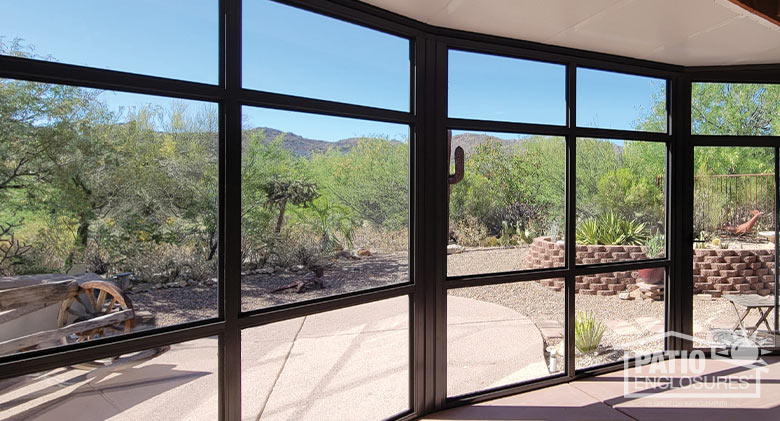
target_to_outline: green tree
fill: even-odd
[[[393,230],[409,225],[409,144],[378,138],[360,138],[354,147],[345,153],[333,148],[326,152],[313,155],[308,162],[308,173],[316,181],[320,192],[323,196],[328,197],[330,202],[351,213],[349,217],[362,221],[367,221],[379,227]]]

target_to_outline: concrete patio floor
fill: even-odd
[[[707,360],[701,375],[734,378],[745,377],[745,394],[708,389],[693,389],[689,384],[675,389],[662,391],[651,387],[644,389],[628,389],[632,391],[644,391],[653,395],[633,398],[625,397],[624,382],[626,370],[516,395],[469,406],[451,409],[422,418],[429,421],[464,420],[642,420],[731,421],[741,419],[756,421],[780,419],[780,357],[762,357],[767,364],[759,375],[750,369],[738,368],[728,360]],[[628,376],[645,375],[660,365],[654,364],[638,372],[634,369],[628,370]],[[755,381],[760,378],[759,387]],[[681,376],[671,376],[677,379]]]
[[[281,322],[244,331],[242,335],[242,357],[243,419],[298,420],[362,420],[388,417],[409,409],[409,301],[406,296]],[[39,375],[0,384],[0,419],[21,420],[212,420],[217,418],[217,340],[208,338],[175,345],[168,351],[150,360],[117,372],[59,369]],[[534,324],[524,316],[503,306],[466,298],[449,296],[448,301],[450,394],[475,391],[485,388],[548,375],[544,358],[542,336]]]

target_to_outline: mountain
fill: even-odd
[[[474,150],[478,145],[487,141],[492,140],[501,145],[504,149],[508,150],[519,147],[523,143],[524,139],[507,140],[491,136],[486,134],[474,133],[464,133],[452,136],[452,150],[454,154],[455,148],[459,146],[463,148],[466,156],[471,155]]]
[[[256,133],[264,133],[266,137],[265,143],[282,136],[282,148],[291,152],[297,157],[308,157],[316,153],[323,153],[334,147],[341,152],[347,152],[358,144],[359,138],[347,138],[332,142],[322,140],[306,138],[290,132],[283,132],[276,129],[264,127],[259,127],[243,131],[242,143],[245,147],[250,135]],[[393,140],[393,142],[401,143],[401,142]]]
[[[258,133],[265,133],[266,143],[282,135],[282,147],[298,157],[308,157],[313,154],[327,152],[330,148],[335,148],[341,152],[347,152],[357,145],[359,138],[347,138],[332,142],[316,139],[306,138],[291,132],[283,132],[274,128],[258,127],[244,131],[242,141],[245,147],[251,134]],[[526,138],[508,140],[480,133],[463,133],[452,136],[452,150],[459,146],[463,148],[466,156],[470,156],[479,144],[492,140],[501,145],[506,150],[518,148],[525,142]],[[614,145],[616,152],[620,150],[622,146]],[[393,142],[402,143],[399,141],[393,140]]]

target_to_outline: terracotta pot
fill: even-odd
[[[648,269],[641,269],[637,271],[640,279],[644,282],[648,284],[658,285],[663,283],[664,279],[664,268],[652,268]]]

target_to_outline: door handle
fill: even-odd
[[[455,174],[448,174],[448,184],[451,185],[456,184],[462,180],[464,176],[464,159],[465,155],[462,147],[458,146],[455,150],[454,156],[455,162]],[[447,139],[448,137],[448,161],[450,158],[451,154],[452,134],[451,130],[448,130]]]

